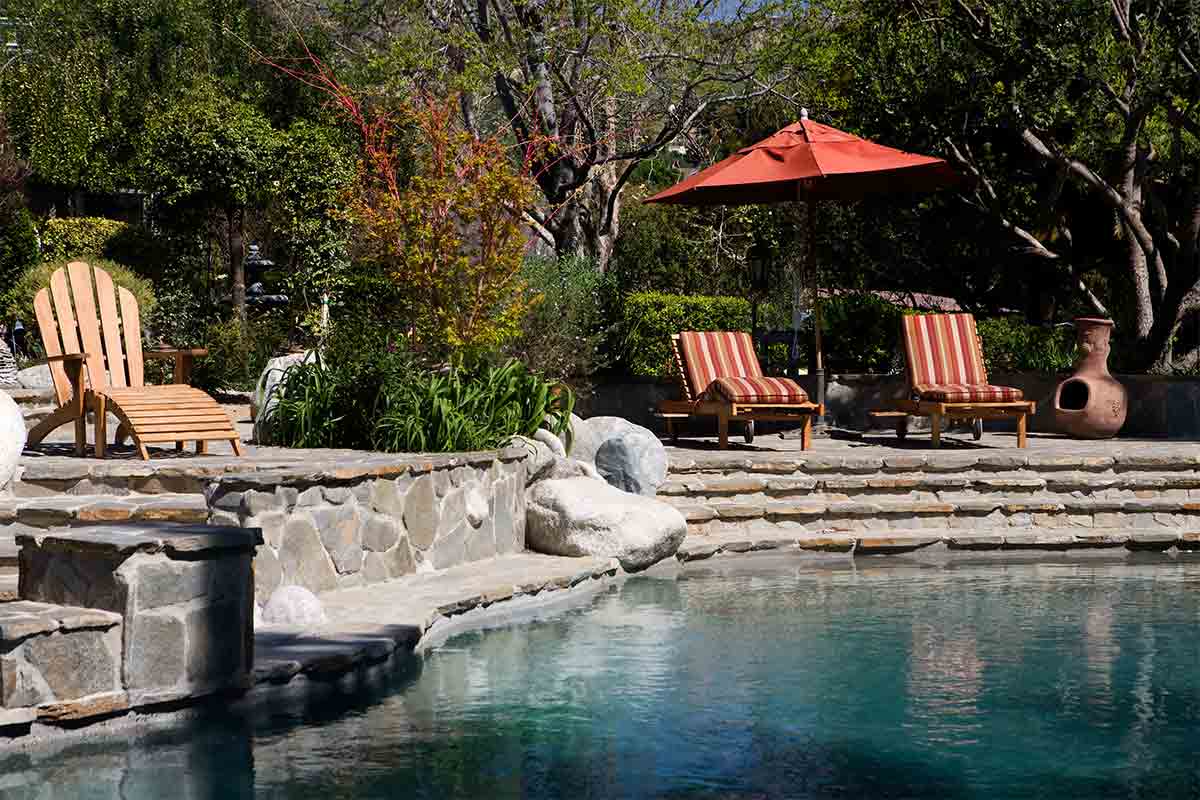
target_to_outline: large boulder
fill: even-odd
[[[579,421],[583,423],[575,429],[575,438],[570,455],[577,460],[594,462],[596,453],[605,441],[615,436],[635,431],[643,432],[653,435],[650,431],[623,418],[612,416],[598,416]]]
[[[598,472],[610,485],[627,492],[647,496],[655,496],[658,487],[667,479],[668,463],[665,447],[657,437],[650,433],[633,430],[611,437],[600,446],[595,455],[595,465]]]
[[[326,616],[320,599],[308,589],[294,585],[279,587],[271,595],[261,613],[262,623],[270,625],[317,625],[326,622]]]
[[[280,383],[286,371],[291,366],[312,360],[315,356],[313,350],[272,358],[263,369],[251,398],[251,415],[254,422],[254,438],[260,444],[270,444],[270,434],[269,415],[277,401],[280,390]]]
[[[626,493],[607,484],[587,477],[538,481],[527,490],[526,535],[527,546],[534,551],[559,556],[592,556],[615,557],[627,572],[639,571],[675,554],[686,535],[686,520],[677,509],[658,500]]]
[[[0,391],[0,491],[6,490],[13,477],[26,442],[27,432],[23,414],[19,406],[7,393]]]

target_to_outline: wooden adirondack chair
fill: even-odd
[[[87,412],[94,411],[96,456],[105,457],[108,411],[121,421],[114,439],[118,445],[131,436],[142,459],[150,459],[146,444],[174,441],[180,451],[186,441],[196,441],[196,453],[204,453],[207,441],[229,440],[236,454],[242,455],[241,441],[229,417],[210,395],[186,385],[193,358],[208,354],[202,349],[142,352],[139,308],[133,294],[123,287],[115,288],[110,276],[103,270],[78,261],[54,272],[48,288],[40,290],[35,297],[35,309],[59,407],[29,433],[28,444],[37,444],[50,432],[72,421],[75,425],[75,453],[84,455]],[[174,360],[174,385],[148,385],[144,383],[143,358]]]

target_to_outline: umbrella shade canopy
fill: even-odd
[[[647,199],[647,203],[672,203],[690,205],[753,204],[815,199],[852,200],[879,193],[926,191],[957,183],[957,175],[943,159],[909,153],[877,144],[805,118]]]

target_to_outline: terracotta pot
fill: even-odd
[[[1109,341],[1114,324],[1111,320],[1094,318],[1077,318],[1074,322],[1077,329],[1077,346],[1079,354],[1074,375],[1057,386],[1054,398],[1054,410],[1057,429],[1077,438],[1111,438],[1120,430],[1126,419],[1128,406],[1126,389],[1109,373],[1107,361],[1110,350]]]

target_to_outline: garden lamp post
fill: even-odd
[[[646,199],[645,203],[672,203],[695,206],[760,204],[803,201],[807,205],[806,269],[812,287],[815,356],[813,370],[817,386],[817,402],[823,406],[825,397],[825,381],[815,257],[816,202],[823,200],[857,200],[874,194],[925,191],[958,184],[959,178],[943,159],[909,153],[883,146],[809,119],[807,109],[801,109],[801,119],[759,142],[741,149],[723,160]],[[794,278],[793,299],[793,329],[799,325],[799,280]],[[818,430],[824,426],[823,416],[816,421]]]

